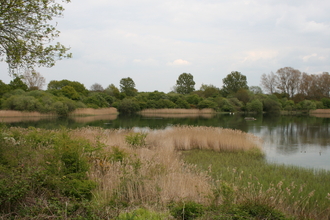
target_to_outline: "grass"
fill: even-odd
[[[170,219],[174,217],[178,219],[288,219],[292,216],[298,219],[327,219],[329,215],[329,172],[321,171],[314,173],[310,170],[266,164],[260,147],[261,143],[259,139],[251,135],[235,130],[206,127],[176,126],[165,130],[147,130],[139,132],[135,130],[91,128],[48,130],[30,128],[26,129],[1,127],[0,135],[0,218],[5,219],[61,219]]]

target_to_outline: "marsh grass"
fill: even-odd
[[[111,108],[102,108],[98,109],[90,108],[81,108],[77,109],[70,113],[69,112],[69,116],[81,116],[102,115],[110,115],[112,114],[117,115],[118,113],[117,109],[113,107],[109,107]]]
[[[230,198],[229,204],[243,204],[248,203],[265,204],[271,207],[275,207],[279,210],[290,215],[298,217],[298,219],[328,219],[330,215],[330,184],[330,172],[323,170],[314,170],[266,163],[263,157],[253,152],[220,152],[195,150],[193,151],[184,152],[183,157],[186,162],[194,164],[203,169],[208,171],[215,181],[215,186],[222,191],[221,195],[216,202],[224,203]],[[231,195],[223,196],[225,191],[223,187],[224,182],[232,191]]]
[[[239,210],[238,218],[248,214],[245,210],[251,209],[261,213],[272,209],[276,215],[278,210],[298,218],[327,219],[330,211],[327,207],[329,200],[329,173],[324,171],[314,173],[310,170],[271,165],[265,163],[259,139],[243,132],[227,129],[203,127],[178,126],[163,130],[150,130],[143,133],[133,129],[104,129],[91,127],[75,129],[46,130],[31,128],[1,128],[0,137],[0,186],[1,218],[6,219],[52,218],[99,219],[131,218],[136,215],[138,208],[145,208],[152,213],[169,213],[169,207],[186,207],[179,204],[193,204],[192,211],[195,207],[205,207],[205,219],[212,219],[225,213],[229,220],[233,215],[227,210]],[[10,181],[12,187],[7,186]]]

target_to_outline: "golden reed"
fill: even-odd
[[[71,131],[73,136],[88,138],[92,142],[98,142],[104,144],[104,151],[101,156],[94,158],[92,170],[89,172],[89,176],[98,183],[98,187],[95,191],[96,200],[101,203],[107,203],[115,197],[120,200],[128,201],[133,203],[138,201],[146,204],[163,205],[173,201],[190,200],[205,204],[211,203],[213,182],[208,173],[199,171],[195,166],[186,164],[181,160],[179,150],[187,150],[196,148],[203,149],[211,149],[221,151],[230,150],[228,151],[248,150],[254,147],[260,147],[258,138],[240,131],[227,129],[206,127],[177,126],[163,130],[150,130],[142,132],[147,132],[146,145],[139,148],[131,148],[125,141],[126,136],[135,132],[140,132],[133,129],[114,129],[86,128],[76,129]],[[105,156],[114,154],[119,151],[125,156],[123,160],[119,161],[110,160],[111,156]]]

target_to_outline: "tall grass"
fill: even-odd
[[[82,108],[76,109],[72,112],[69,113],[69,116],[75,116],[98,115],[105,115],[114,114],[114,115],[118,114],[118,112],[116,108],[111,107],[109,108],[102,108],[98,109],[90,108]]]
[[[43,218],[69,218],[110,219],[134,216],[134,209],[142,207],[164,213],[168,213],[169,207],[175,207],[175,213],[181,213],[180,208],[189,211],[194,216],[192,212],[197,206],[200,211],[203,207],[208,207],[209,216],[205,215],[205,219],[219,219],[220,213],[226,213],[234,207],[253,206],[267,210],[275,208],[289,215],[295,216],[299,219],[307,218],[328,219],[330,211],[327,207],[329,200],[329,172],[315,174],[309,171],[266,164],[261,149],[261,142],[258,138],[240,131],[219,128],[178,126],[163,130],[105,129],[89,127],[71,130],[59,130],[47,131],[40,129],[2,128],[0,134],[0,186],[1,218]],[[8,186],[8,180],[12,181],[14,187]],[[127,215],[119,214],[128,211]],[[231,215],[226,219],[231,219]]]
[[[330,184],[330,172],[323,170],[315,170],[283,165],[269,164],[263,158],[252,152],[240,153],[242,152],[220,152],[195,150],[184,153],[184,160],[189,163],[196,164],[204,170],[208,170],[210,174],[217,183],[221,190],[221,183],[225,183],[229,185],[232,190],[231,199],[232,204],[237,204],[251,202],[265,204],[278,209],[290,215],[298,217],[298,219],[328,219],[330,216]],[[229,198],[222,197],[222,201]]]

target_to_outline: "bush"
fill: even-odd
[[[145,133],[132,133],[130,134],[125,136],[125,140],[127,144],[128,144],[132,147],[136,148],[138,147],[142,147],[146,146],[146,140],[147,134]]]
[[[183,201],[182,202],[170,204],[170,212],[172,216],[178,219],[187,220],[194,219],[198,217],[200,217],[204,214],[205,210],[204,206],[200,204],[193,201],[186,201],[188,202]]]
[[[124,114],[132,114],[138,112],[140,109],[140,107],[137,101],[132,99],[126,98],[119,103],[117,108],[119,113]]]

